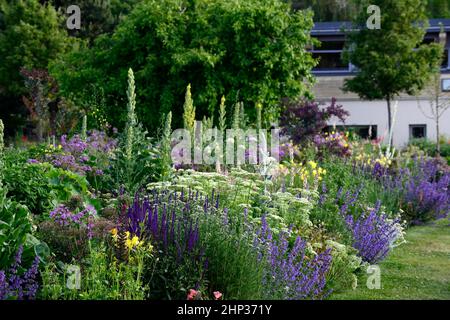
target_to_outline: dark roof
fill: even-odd
[[[317,22],[316,21],[311,33],[314,35],[328,35],[341,34],[343,29],[351,29],[352,25],[351,22],[345,21],[338,21],[334,22]],[[450,19],[429,19],[429,26],[427,30],[429,32],[440,32],[440,23],[444,24],[445,31],[450,31]]]

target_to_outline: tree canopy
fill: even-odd
[[[166,0],[146,0],[138,4],[130,15],[120,23],[117,29],[111,37],[103,36],[98,39],[92,49],[81,50],[70,55],[62,63],[56,64],[52,68],[60,83],[63,91],[76,93],[78,101],[86,100],[93,87],[101,88],[105,95],[110,121],[117,126],[123,125],[125,110],[126,75],[129,67],[135,71],[137,90],[137,111],[142,122],[149,128],[156,128],[160,123],[158,119],[172,110],[174,115],[181,115],[185,88],[190,82],[198,116],[213,115],[220,102],[221,97],[225,95],[230,106],[237,101],[243,101],[247,110],[253,110],[255,103],[262,103],[266,120],[274,120],[277,115],[279,99],[283,97],[297,97],[308,93],[307,83],[312,81],[311,70],[315,63],[306,46],[311,42],[310,33],[313,24],[311,14],[302,11],[293,12],[289,5],[278,0],[255,0],[241,1],[219,0],[192,0],[188,1]],[[179,125],[180,117],[174,117],[175,125]]]

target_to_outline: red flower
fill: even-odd
[[[22,142],[26,142],[28,140],[26,136],[24,135],[23,134],[21,138]]]
[[[218,291],[214,291],[216,292],[213,292],[214,298],[216,300],[220,300],[222,297],[222,293]]]
[[[187,296],[187,300],[195,300],[196,297],[198,293],[199,292],[193,289],[190,289],[188,294]]]

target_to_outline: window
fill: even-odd
[[[426,125],[410,125],[409,127],[409,131],[410,139],[413,139],[426,138]]]
[[[445,92],[450,92],[450,78],[446,79],[442,79],[442,91]]]
[[[444,51],[444,55],[441,67],[443,69],[450,69],[449,62],[449,50],[447,47]]]
[[[342,55],[344,48],[345,42],[342,40],[326,39],[321,41],[321,46],[313,47],[311,51],[314,58],[319,60],[318,65],[312,70],[318,72],[330,72],[349,71],[349,64],[343,62]]]

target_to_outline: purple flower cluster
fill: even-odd
[[[405,189],[404,200],[406,205],[406,209],[413,216],[412,223],[417,224],[433,219],[440,219],[449,216],[450,210],[450,171],[441,172],[437,161],[435,159],[426,161],[420,161],[417,166],[417,170],[407,176],[408,178],[404,183]]]
[[[38,283],[36,277],[38,273],[39,261],[39,257],[36,256],[30,268],[20,275],[19,272],[22,260],[23,247],[21,246],[16,254],[14,262],[8,273],[4,271],[0,270],[0,300],[12,299],[23,300],[30,300],[35,298],[38,288]]]
[[[267,289],[266,293],[268,298],[278,297],[282,299],[320,299],[325,298],[328,293],[325,292],[326,276],[330,268],[332,259],[331,253],[329,249],[310,258],[307,255],[307,242],[297,237],[293,246],[289,246],[289,237],[288,233],[283,231],[275,236],[270,229],[265,218],[263,216],[261,229],[257,233],[256,245],[260,251],[260,260],[267,260],[268,266],[265,271],[264,285]]]
[[[353,247],[358,250],[359,254],[364,261],[374,264],[379,262],[386,257],[395,241],[401,236],[401,231],[398,226],[399,220],[391,220],[384,214],[379,214],[381,203],[378,202],[375,208],[366,213],[364,213],[356,219],[351,215],[347,215],[345,218],[346,223],[352,233],[353,241]]]
[[[415,159],[412,168],[402,168],[398,170],[390,170],[376,165],[371,171],[371,175],[376,179],[380,181],[388,192],[398,196],[399,205],[405,212],[408,219],[413,224],[418,224],[432,220],[448,217],[450,212],[450,173],[448,169],[445,165],[441,165],[437,159]]]
[[[70,210],[64,205],[60,205],[50,212],[50,217],[57,223],[62,226],[70,226],[87,227],[88,237],[90,240],[93,236],[92,232],[93,222],[93,218],[97,213],[95,208],[91,205],[87,205],[84,209],[77,213],[74,213]]]
[[[88,174],[92,174],[96,176],[100,176],[104,174],[104,169],[109,165],[106,160],[102,162],[101,159],[106,157],[117,147],[117,140],[110,138],[103,132],[95,130],[89,132],[85,142],[80,135],[76,135],[69,139],[64,134],[61,138],[61,144],[63,153],[55,153],[50,155],[47,159],[55,166],[84,175]],[[96,159],[93,161],[90,159]]]
[[[213,201],[210,201],[208,197],[203,197],[190,191],[186,196],[184,192],[159,192],[155,190],[147,197],[141,199],[136,195],[133,204],[129,207],[128,214],[130,224],[129,229],[130,233],[150,238],[152,242],[157,244],[161,250],[167,251],[172,250],[176,250],[177,261],[180,261],[187,256],[192,257],[193,254],[199,261],[203,259],[203,253],[199,240],[199,231],[198,222],[193,220],[192,215],[193,210],[200,208],[206,213],[212,209]]]

